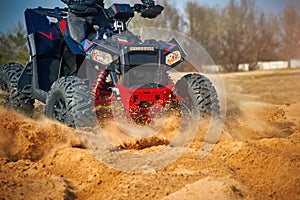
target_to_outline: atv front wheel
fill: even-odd
[[[92,99],[88,88],[82,80],[76,77],[69,76],[71,77],[63,77],[57,80],[52,86],[50,91],[47,96],[45,112],[47,117],[54,119],[67,125],[73,127],[81,128],[84,127],[94,127],[96,124],[96,118],[93,109]]]
[[[24,69],[22,65],[15,63],[10,63],[4,65],[0,67],[0,85],[1,95],[4,99],[3,105],[4,104],[9,108],[15,109],[22,112],[26,114],[31,114],[33,110],[34,106],[34,100],[22,93],[18,90],[18,81],[21,74],[23,70]]]
[[[204,76],[200,74],[188,74],[183,77],[177,82],[175,86],[177,90],[177,94],[184,98],[186,98],[188,107],[192,110],[197,108],[199,112],[200,110],[200,115],[203,116],[207,115],[216,114],[218,115],[220,113],[220,109],[218,97],[216,90],[212,83],[209,79]]]

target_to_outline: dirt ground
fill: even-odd
[[[144,199],[181,200],[216,199],[220,200],[243,199],[259,199],[263,200],[274,199],[300,200],[300,69],[263,71],[222,75],[227,94],[227,116],[221,137],[210,153],[203,158],[199,158],[199,149],[206,142],[200,129],[185,153],[173,163],[163,168],[147,173],[133,173],[121,171],[108,166],[93,157],[78,138],[77,131],[43,117],[41,107],[37,106],[33,120],[15,112],[0,107],[0,199]],[[148,151],[164,146],[164,140],[159,140],[158,145],[141,150],[136,147],[142,144],[140,140],[123,146],[131,146],[134,150],[127,151]],[[111,126],[107,129],[114,135],[115,128]],[[135,164],[129,161],[125,164],[129,166]]]

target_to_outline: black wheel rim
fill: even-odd
[[[65,101],[62,97],[61,97],[57,99],[54,104],[53,109],[53,118],[61,122],[65,122],[66,118],[67,112]]]

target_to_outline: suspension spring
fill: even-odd
[[[102,91],[105,90],[105,86],[107,77],[109,73],[108,72],[107,70],[100,70],[99,69],[98,74],[92,85],[91,92],[93,96],[94,96],[96,100],[97,99],[99,98]]]

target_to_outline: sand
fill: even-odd
[[[190,200],[207,199],[263,199],[290,199],[295,200],[300,199],[300,69],[263,71],[222,75],[227,94],[227,116],[221,136],[212,151],[201,159],[199,155],[199,150],[206,142],[203,135],[203,129],[199,129],[194,139],[178,159],[166,166],[146,173],[128,172],[111,167],[95,158],[79,138],[76,131],[63,125],[45,118],[41,113],[42,105],[38,105],[33,118],[29,118],[13,111],[0,107],[0,199],[125,199],[158,199],[169,200],[186,199]],[[107,129],[115,142],[115,147],[126,147],[129,151],[148,155],[165,147],[173,133],[174,127],[167,126],[163,133],[167,135],[145,140],[122,139],[120,130],[113,124],[109,124]],[[129,160],[123,159],[122,163],[128,167],[138,166],[137,160]],[[181,147],[169,147],[170,155],[174,151],[180,151]],[[121,156],[125,150],[112,148]],[[152,158],[148,156],[144,158],[150,163]]]

